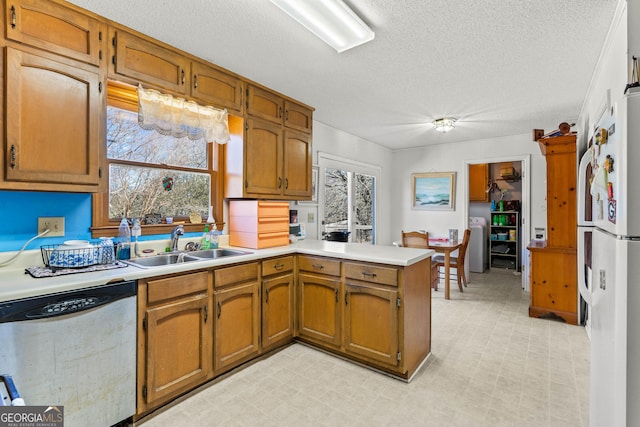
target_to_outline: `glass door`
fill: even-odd
[[[320,157],[319,198],[319,235],[321,239],[375,244],[375,218],[376,180],[379,172],[376,168],[333,160],[330,160]]]

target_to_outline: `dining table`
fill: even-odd
[[[444,254],[445,278],[445,299],[450,299],[450,265],[451,253],[459,249],[462,245],[462,239],[453,240],[442,238],[429,238],[429,248],[434,250],[438,253]]]

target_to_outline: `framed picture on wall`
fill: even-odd
[[[420,173],[412,174],[412,208],[419,210],[429,210],[450,211],[455,210],[455,188],[456,172],[432,172],[428,173]]]
[[[311,187],[312,199],[308,201],[299,200],[296,204],[302,204],[317,205],[318,201],[318,181],[319,167],[315,165],[312,168],[312,180]]]

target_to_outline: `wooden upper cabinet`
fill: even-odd
[[[282,124],[284,103],[284,99],[280,96],[274,93],[250,84],[247,87],[247,114],[267,120],[275,123]]]
[[[281,96],[277,94],[250,84],[247,87],[247,114],[280,124],[292,129],[310,133],[312,129],[312,110],[302,105],[285,99]]]
[[[284,125],[289,128],[296,129],[305,132],[310,133],[312,129],[312,110],[299,104],[286,100],[285,99],[284,108]]]
[[[190,83],[190,60],[181,54],[146,39],[141,38],[122,30],[111,28],[110,37],[114,50],[112,55],[109,76],[114,78],[129,77],[136,82],[145,83],[182,94],[187,94]]]
[[[247,122],[247,126],[245,146],[246,146],[244,159],[245,165],[245,193],[259,195],[274,195],[281,194],[283,186],[282,165],[283,158],[282,149],[282,130],[280,126],[261,120],[249,118]]]
[[[6,160],[3,187],[9,186],[14,189],[21,189],[85,191],[96,191],[100,183],[100,168],[101,138],[100,123],[104,110],[104,99],[99,70],[91,66],[80,63],[71,64],[56,61],[46,57],[7,47],[6,52],[6,97],[5,127],[6,131],[5,146]]]
[[[206,104],[219,108],[226,108],[238,112],[242,112],[242,105],[243,84],[240,79],[222,71],[202,63],[196,62],[191,62],[191,95]]]
[[[309,172],[312,167],[312,151],[311,136],[305,133],[289,130],[285,130],[283,139],[284,151],[283,163],[284,167],[283,173],[284,177],[284,183],[283,194],[287,196],[297,197],[295,196],[305,197],[311,194],[311,175]]]
[[[485,163],[486,164],[469,164],[469,200],[475,202],[489,202],[489,195],[486,191],[489,179],[489,165]]]
[[[106,51],[106,24],[71,8],[50,1],[34,0],[16,0],[5,2],[5,18],[6,38],[11,40],[94,65],[99,66],[105,64]]]

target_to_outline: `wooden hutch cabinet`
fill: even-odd
[[[576,247],[577,243],[576,178],[576,134],[538,139],[542,154],[546,157],[547,167],[546,181],[547,185],[547,241],[532,241],[528,247],[531,259],[530,265],[531,269],[530,282],[531,302],[529,310],[529,316],[564,320],[566,323],[577,324],[577,262]]]

